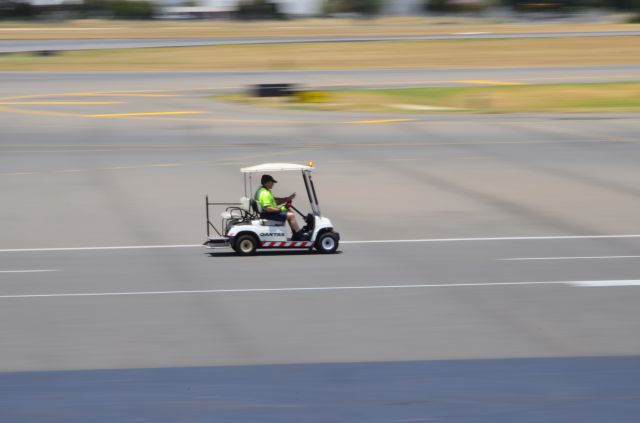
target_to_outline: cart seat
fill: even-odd
[[[259,221],[261,225],[268,226],[284,226],[285,221],[281,221],[271,220],[263,218],[263,214],[262,209],[258,202],[254,199],[250,199],[250,203],[252,211],[254,214],[260,217]]]
[[[260,224],[266,226],[284,226],[285,222],[283,221],[278,221],[266,219],[260,219]]]

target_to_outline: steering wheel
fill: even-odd
[[[292,200],[288,200],[285,204],[287,210],[292,210],[298,213],[300,216],[305,217],[305,215],[300,212],[297,208],[292,205]]]

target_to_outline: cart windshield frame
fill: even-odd
[[[253,186],[252,173],[275,172],[300,171],[302,175],[310,206],[314,215],[321,216],[321,212],[315,187],[311,175],[314,168],[310,166],[287,163],[267,163],[240,169],[243,174],[244,182],[245,197],[249,198],[253,198]]]

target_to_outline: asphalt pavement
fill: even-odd
[[[0,268],[15,270],[1,275],[0,314],[4,345],[0,353],[3,420],[12,421],[115,421],[142,420],[164,422],[221,420],[230,421],[410,421],[484,422],[535,421],[633,422],[638,412],[638,311],[638,269],[640,237],[628,238],[481,240],[345,244],[337,255],[268,252],[244,259],[223,251],[210,254],[201,247],[0,252]]]
[[[556,38],[591,37],[633,36],[640,36],[640,31],[596,31],[592,32],[568,32],[516,33],[456,33],[452,34],[395,36],[384,35],[376,36],[325,36],[303,37],[238,37],[232,38],[218,37],[214,38],[174,39],[80,39],[70,40],[66,39],[26,40],[0,40],[0,53],[34,52],[41,51],[60,51],[106,49],[179,47],[213,45],[271,44],[312,43],[330,43],[396,41],[447,40],[504,39]]]
[[[231,105],[207,97],[238,78],[268,78],[270,74],[193,74],[193,80],[173,84],[187,74],[64,74],[45,81],[41,75],[8,75],[0,112],[0,189],[2,193],[0,253],[0,421],[61,421],[405,421],[490,422],[532,421],[633,422],[637,419],[639,328],[640,214],[638,120],[636,114],[388,115],[277,110]],[[198,245],[205,240],[204,195],[223,201],[237,201],[244,191],[239,167],[270,161],[304,162],[313,160],[320,204],[344,239],[339,254],[267,253],[245,259],[223,251],[212,254]],[[304,192],[297,174],[278,177],[277,193]]]
[[[168,94],[182,90],[194,90],[196,95],[244,90],[260,83],[288,83],[311,89],[353,89],[441,86],[468,86],[501,83],[539,84],[637,81],[640,74],[640,65],[622,65],[543,67],[545,66],[470,68],[333,70],[215,71],[159,72],[2,72],[0,80],[1,100],[17,96],[31,95],[38,96],[68,93],[87,93],[106,91],[122,91],[159,90]]]
[[[45,372],[0,375],[0,381],[13,388],[0,399],[5,417],[10,421],[94,422],[133,421],[174,422],[178,421],[289,422],[325,422],[329,421],[372,422],[444,421],[449,422],[568,422],[634,421],[628,417],[638,414],[638,405],[628,398],[637,394],[638,359],[634,357],[610,358],[531,359],[328,364],[114,370],[82,372]],[[20,407],[23,396],[16,393],[25,391],[38,401],[39,407]]]
[[[210,255],[204,247],[104,250],[3,252],[0,256],[3,282],[0,294],[0,312],[5,342],[0,360],[3,370],[53,370],[344,362],[381,362],[386,361],[635,355],[640,345],[637,305],[640,283],[638,272],[640,238],[516,240],[464,240],[435,242],[343,244],[340,254],[326,256],[305,251],[284,253],[268,252],[243,259],[223,250]],[[600,287],[588,286],[587,281],[597,281],[604,281]],[[39,361],[44,352],[48,360]]]

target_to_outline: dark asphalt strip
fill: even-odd
[[[635,423],[640,412],[640,356],[624,357],[584,357],[435,361],[277,365],[41,372],[0,373],[0,416],[4,422],[40,423],[152,421],[156,423],[173,422],[398,422],[441,421],[451,423],[532,423],[536,422]]]

